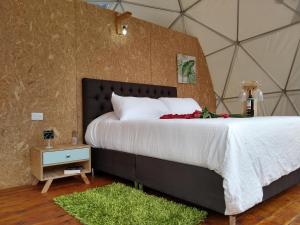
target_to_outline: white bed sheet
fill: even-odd
[[[95,147],[104,148],[121,151],[203,167],[213,170],[224,178],[223,183],[226,208],[225,215],[232,215],[240,213],[261,202],[263,197],[262,187],[299,168],[300,164],[300,117],[263,117],[236,119],[232,118],[225,119],[221,118],[204,120],[196,119],[187,120],[183,119],[161,120],[142,120],[120,121],[112,112],[103,115],[92,122],[88,127],[85,136],[87,143]]]

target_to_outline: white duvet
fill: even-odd
[[[263,195],[262,187],[299,168],[300,164],[300,117],[264,117],[236,119],[232,118],[224,119],[195,119],[187,120],[183,119],[163,120],[141,120],[119,121],[112,112],[103,115],[95,120],[89,125],[85,136],[87,143],[93,146],[121,151],[193,165],[209,168],[222,176],[226,208],[225,215],[232,215],[240,213],[262,201]]]

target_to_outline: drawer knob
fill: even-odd
[[[67,153],[66,158],[70,158],[71,156],[72,155],[68,154]]]

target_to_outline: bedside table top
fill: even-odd
[[[82,144],[73,145],[71,144],[64,144],[60,145],[53,145],[53,148],[46,148],[46,146],[37,146],[32,148],[32,150],[45,151],[57,151],[62,150],[75,149],[86,148],[90,148],[90,145]]]

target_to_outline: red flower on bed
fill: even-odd
[[[225,113],[221,114],[223,117],[224,118],[229,118],[231,116],[229,114]]]
[[[200,118],[201,116],[201,111],[197,110],[193,113],[193,117],[196,118]]]
[[[167,114],[160,117],[160,119],[192,119],[197,118],[202,119],[217,118],[222,117],[226,119],[227,118],[232,117],[243,118],[243,115],[241,115],[235,114],[237,115],[231,114],[231,115],[226,113],[218,114],[210,112],[209,112],[207,107],[206,107],[201,111],[197,110],[190,114]]]
[[[190,114],[167,114],[160,117],[160,119],[187,119],[200,118],[201,115],[201,111],[197,110],[192,113]]]

